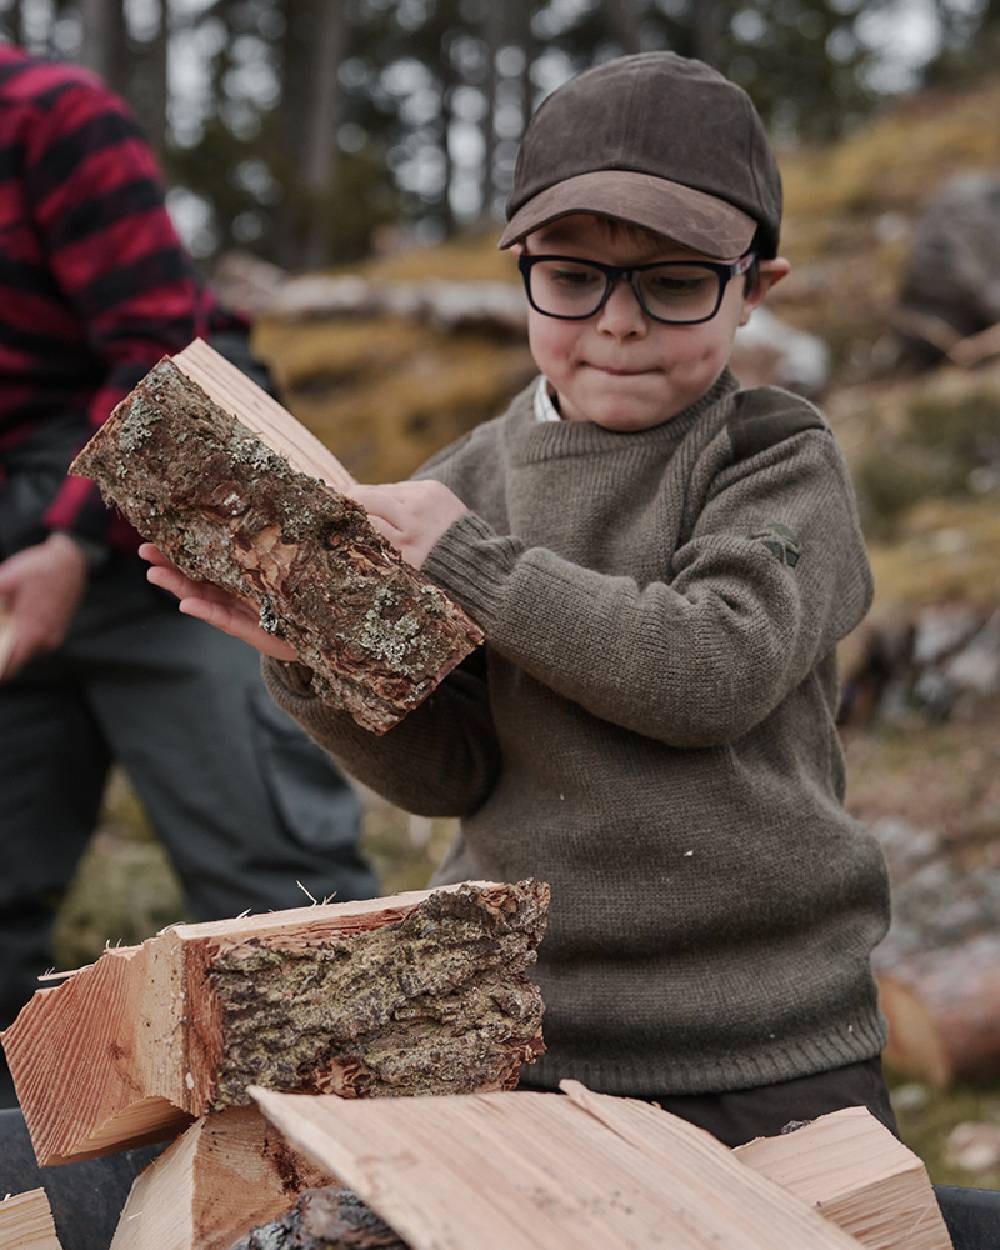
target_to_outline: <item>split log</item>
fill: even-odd
[[[253,604],[264,629],[289,642],[313,673],[313,688],[320,697],[349,712],[364,727],[382,734],[422,700],[482,639],[482,632],[441,590],[421,577],[372,526],[363,508],[347,495],[354,483],[342,465],[280,405],[200,340],[155,366],[119,406],[74,461],[70,471],[95,480],[104,496],[189,576],[217,584]]]
[[[536,1250],[542,1246],[572,1246],[577,1250],[633,1250],[637,1246],[670,1246],[672,1250],[702,1250],[708,1244],[734,1250],[857,1250],[859,1243],[782,1187],[749,1168],[709,1134],[649,1104],[594,1094],[567,1080],[564,1095],[525,1092],[388,1100],[364,1105],[326,1096],[303,1097],[253,1089],[253,1097],[295,1148],[334,1173],[394,1230],[411,1250],[473,1245],[479,1250]]]
[[[60,1250],[60,1245],[54,1225],[49,1204],[44,1189],[38,1188],[0,1201],[0,1246],[5,1250]]]
[[[351,1191],[336,1185],[306,1192],[283,1217],[255,1229],[244,1239],[240,1240],[231,1250],[274,1250],[277,1246],[291,1250],[410,1250],[397,1234]]]
[[[111,951],[58,986],[38,991],[1,1038],[40,1166],[99,1155],[170,1136],[206,1112],[248,1103],[247,1086],[334,1092],[348,1098],[513,1088],[523,1064],[541,1053],[541,997],[528,976],[547,917],[548,886],[528,880],[515,885],[475,883],[360,902],[322,905],[237,920],[174,926],[135,948]]]
[[[878,978],[880,1005],[889,1022],[889,1038],[883,1057],[894,1070],[942,1089],[959,1080],[972,1082],[994,1080],[1000,1075],[1000,936],[985,932],[961,944],[916,954],[880,971]]]
[[[923,1163],[862,1106],[833,1112],[785,1135],[757,1139],[735,1150],[738,1159],[807,1202],[870,1250],[951,1250],[952,1244]]]
[[[226,1109],[198,1120],[136,1179],[122,1213],[110,1250],[225,1250],[255,1226],[281,1216],[304,1190],[328,1185],[332,1178],[293,1153],[278,1132],[252,1107]]]

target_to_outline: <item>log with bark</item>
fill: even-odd
[[[878,972],[880,1005],[889,1022],[889,1038],[884,1054],[886,1062],[901,1074],[919,1079],[941,1089],[957,1081],[978,1082],[996,1080],[1000,1071],[1000,938],[996,933],[984,933],[952,946],[915,953]]]
[[[276,402],[200,340],[172,358],[162,360],[117,408],[76,459],[70,471],[95,480],[106,502],[117,507],[143,536],[153,541],[189,576],[216,584],[252,603],[264,629],[289,642],[312,672],[313,691],[374,732],[383,733],[423,699],[483,639],[480,629],[438,588],[419,575],[372,526],[363,508],[348,496],[354,481],[329,451]]]
[[[40,1188],[0,1200],[0,1249],[5,1250],[60,1250],[60,1244],[56,1233],[48,1200],[44,1190]]]
[[[870,1250],[950,1250],[951,1241],[923,1162],[863,1107],[853,1107],[828,1114],[782,1136],[760,1138],[736,1149],[735,1156],[742,1162],[800,1197]]]
[[[354,903],[322,905],[250,918],[172,927],[137,947],[111,951],[58,986],[38,991],[1,1038],[39,1164],[91,1157],[175,1134],[196,1116],[249,1101],[248,1086],[334,1092],[348,1098],[513,1088],[523,1063],[541,1053],[541,997],[528,977],[547,917],[549,887],[534,880],[513,884],[472,883]]]
[[[231,1108],[199,1119],[137,1178],[122,1213],[110,1250],[225,1250],[255,1226],[281,1217],[303,1191],[330,1184],[331,1177],[291,1151],[280,1134],[253,1107]]]
[[[594,1094],[575,1082],[566,1081],[566,1096],[527,1092],[390,1100],[362,1105],[327,1096],[305,1097],[254,1089],[254,1098],[295,1149],[330,1171],[378,1215],[411,1250],[437,1250],[444,1245],[482,1250],[536,1250],[544,1246],[572,1246],[577,1250],[633,1250],[637,1246],[669,1246],[673,1250],[700,1250],[709,1245],[735,1250],[856,1250],[860,1243],[781,1186],[747,1166],[709,1134],[646,1103]]]

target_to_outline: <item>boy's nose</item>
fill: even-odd
[[[644,337],[647,331],[647,322],[637,297],[629,282],[620,277],[615,284],[600,314],[597,327],[600,332],[619,338]]]

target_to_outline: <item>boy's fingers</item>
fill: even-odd
[[[162,566],[170,565],[172,563],[155,544],[149,542],[145,542],[139,545],[138,552],[139,556],[144,560],[155,565]]]
[[[148,569],[146,575],[148,581],[172,594],[178,599],[195,598],[224,605],[229,605],[240,600],[227,591],[206,582],[199,582],[189,578],[174,566],[169,564],[164,566],[155,565]]]
[[[402,528],[405,509],[395,488],[383,486],[359,486],[354,487],[352,496],[370,515],[370,519],[376,517],[384,519],[397,528]]]
[[[297,658],[295,650],[287,643],[261,630],[255,620],[240,607],[231,607],[200,597],[193,596],[182,599],[179,610],[249,644],[262,653],[280,660],[293,660]]]

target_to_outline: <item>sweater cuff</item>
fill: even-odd
[[[287,662],[264,656],[261,661],[262,675],[266,685],[274,698],[283,705],[297,701],[304,702],[313,702],[317,697],[311,686],[312,669],[296,661]]]
[[[489,636],[506,592],[506,586],[523,546],[516,538],[498,535],[486,521],[471,511],[452,524],[433,547],[421,569],[428,578],[443,589],[464,608]]]

